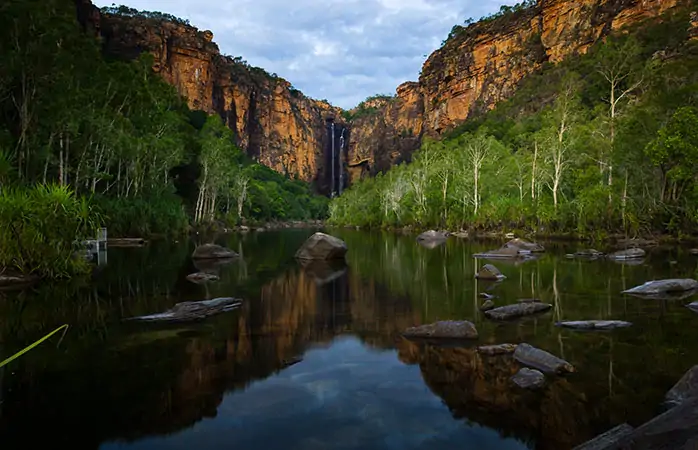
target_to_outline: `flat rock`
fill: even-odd
[[[107,247],[140,247],[146,245],[147,241],[142,238],[107,238]]]
[[[320,232],[315,232],[299,249],[294,256],[298,259],[307,260],[323,260],[344,259],[347,252],[347,247],[344,241],[336,237]]]
[[[609,255],[608,254],[608,258],[614,260],[623,260],[640,259],[644,257],[646,253],[643,249],[639,248],[631,248],[624,250],[618,251]]]
[[[517,248],[501,248],[498,249],[487,251],[483,253],[478,253],[472,256],[477,258],[488,259],[506,259],[517,258],[522,256]]]
[[[508,305],[496,308],[485,312],[486,317],[496,320],[508,320],[544,312],[552,308],[552,304],[540,303],[534,302],[536,303],[521,303]]]
[[[647,295],[666,294],[679,293],[698,289],[698,281],[691,279],[667,279],[663,280],[656,280],[647,282],[641,285],[621,292],[624,293],[638,295]]]
[[[233,310],[241,305],[242,301],[234,298],[225,297],[210,300],[191,302],[184,302],[175,304],[172,308],[162,313],[135,317],[126,320],[144,321],[147,322],[186,322],[200,320],[204,319],[213,315]]]
[[[685,373],[682,377],[667,393],[665,397],[665,405],[671,407],[677,406],[690,398],[698,396],[698,365],[695,365]]]
[[[201,284],[215,281],[220,280],[218,276],[214,274],[203,272],[198,272],[190,274],[185,278],[194,283]]]
[[[495,308],[495,304],[494,303],[491,299],[487,299],[480,307],[480,310],[483,311],[487,311]]]
[[[523,365],[540,370],[546,373],[557,374],[570,373],[575,371],[574,367],[569,363],[545,351],[532,346],[524,343],[518,345],[513,357]]]
[[[693,302],[685,306],[687,307],[693,311],[696,312],[698,312],[698,302]]]
[[[219,245],[209,243],[197,246],[192,255],[192,259],[226,259],[235,258],[239,256],[236,252],[226,248]]]
[[[572,256],[576,258],[588,258],[593,259],[601,257],[605,254],[597,250],[592,248],[593,249],[586,249],[580,250],[574,253]]]
[[[476,273],[475,277],[479,279],[488,280],[501,280],[506,278],[496,267],[490,264],[486,264]]]
[[[520,303],[537,303],[541,302],[541,300],[536,298],[524,298],[520,299],[517,299],[517,302]]]
[[[623,438],[630,434],[635,429],[626,423],[624,423],[609,430],[589,441],[574,448],[573,450],[605,450],[614,444],[621,442]]]
[[[530,389],[532,390],[539,389],[544,386],[545,382],[545,377],[543,373],[537,370],[533,369],[525,368],[521,368],[515,375],[511,377],[511,381],[516,385],[524,389]]]
[[[573,329],[582,330],[607,330],[619,328],[623,328],[632,326],[632,323],[618,320],[588,320],[584,321],[571,321],[557,322],[556,326]]]
[[[535,253],[536,252],[544,252],[545,248],[540,244],[532,242],[527,241],[523,239],[518,238],[514,238],[505,244],[502,248],[511,248],[518,249],[519,251]]]
[[[478,332],[474,324],[468,321],[452,321],[441,321],[430,324],[408,328],[402,335],[406,337],[419,338],[441,338],[464,339],[474,339],[478,338]]]
[[[497,297],[496,296],[488,293],[482,292],[483,293],[479,293],[479,296],[484,299],[488,300],[492,300]]]
[[[502,344],[484,346],[477,347],[477,351],[482,354],[490,356],[514,353],[518,345],[507,343]]]
[[[424,232],[417,236],[417,241],[445,241],[448,237],[447,233],[441,231],[429,230]]]
[[[0,274],[0,288],[7,288],[22,287],[27,286],[35,282],[40,278],[34,275],[15,273],[4,272]]]

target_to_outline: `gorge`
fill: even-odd
[[[587,0],[580,2],[565,0],[544,0],[464,27],[456,26],[444,44],[427,58],[417,82],[406,82],[397,87],[395,96],[372,98],[348,112],[326,102],[309,98],[282,78],[246,64],[243,60],[221,54],[211,31],[202,31],[188,24],[124,14],[102,13],[87,0],[76,0],[80,21],[101,37],[106,53],[131,60],[144,52],[153,54],[153,70],[187,98],[190,108],[220,115],[227,126],[233,130],[239,145],[253,158],[279,172],[313,183],[318,191],[330,195],[366,175],[374,174],[402,161],[408,161],[424,137],[439,137],[470,118],[493,108],[497,103],[512,96],[521,80],[548,64],[559,63],[569,56],[584,53],[595,43],[611,33],[691,2],[687,0]],[[331,148],[340,153],[338,145],[343,148],[342,156],[333,164]]]

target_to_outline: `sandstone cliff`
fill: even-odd
[[[417,148],[423,136],[438,136],[460,124],[473,115],[493,108],[498,102],[511,96],[522,79],[537,70],[546,62],[556,63],[571,55],[584,53],[596,42],[611,32],[661,14],[678,6],[691,4],[689,0],[539,0],[535,6],[460,29],[439,49],[432,53],[424,63],[418,83],[405,83],[398,88],[396,100],[382,105],[370,118],[364,117],[352,123],[353,141],[350,146],[349,159],[379,170],[387,163],[406,158]],[[404,129],[413,130],[414,134],[401,134]]]

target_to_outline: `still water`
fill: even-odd
[[[220,281],[202,287],[184,279],[197,269],[189,257],[195,244],[155,242],[142,249],[109,249],[108,262],[91,281],[41,285],[25,292],[0,294],[0,360],[63,323],[71,325],[62,341],[55,337],[0,371],[0,445],[4,450],[43,446],[106,450],[227,449],[568,449],[624,421],[636,426],[658,412],[664,394],[698,359],[698,315],[684,306],[690,299],[666,301],[621,296],[620,291],[651,279],[695,276],[698,259],[680,248],[653,249],[641,264],[628,265],[607,261],[573,261],[563,254],[582,248],[576,244],[551,245],[540,259],[520,264],[494,262],[508,278],[495,286],[476,282],[474,253],[498,247],[500,242],[480,243],[451,239],[443,246],[428,250],[417,245],[413,236],[340,230],[330,232],[346,240],[349,248],[346,267],[319,265],[302,268],[293,259],[294,252],[312,232],[308,229],[221,236],[216,240],[242,254],[240,262],[202,269],[217,271]],[[410,342],[399,336],[406,327],[446,319],[473,320],[480,332],[479,343],[527,342],[567,359],[578,371],[566,377],[549,378],[544,391],[528,392],[513,387],[508,379],[519,369],[510,357],[480,357],[472,347],[438,347]],[[169,326],[123,322],[123,318],[166,310],[176,302],[230,296],[245,299],[241,308],[198,324]],[[552,311],[534,318],[506,323],[491,323],[480,314],[478,293],[489,290],[500,305],[534,297],[556,305]],[[633,327],[609,332],[577,332],[554,327],[555,321],[605,318],[632,321]]]

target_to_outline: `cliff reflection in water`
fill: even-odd
[[[670,256],[680,264],[663,264],[668,255],[651,253],[645,266],[625,266],[602,261],[582,262],[565,260],[554,247],[539,259],[519,265],[498,264],[508,279],[496,285],[476,284],[472,275],[479,263],[470,256],[489,247],[455,240],[435,249],[421,248],[410,236],[335,231],[350,247],[347,264],[314,264],[300,266],[291,255],[309,233],[271,233],[232,238],[227,244],[244,256],[240,261],[214,268],[222,280],[204,287],[183,280],[195,268],[188,258],[192,246],[170,249],[167,259],[157,252],[110,257],[110,271],[88,286],[53,286],[10,296],[0,302],[0,343],[15,349],[55,323],[71,322],[71,331],[58,348],[49,344],[27,354],[0,377],[0,440],[9,447],[70,442],[72,448],[111,448],[109,442],[125,441],[139,448],[149,448],[147,437],[185,440],[208,435],[245,449],[245,439],[287,439],[289,448],[312,448],[332,442],[332,432],[348,435],[346,447],[356,448],[396,435],[413,437],[401,448],[440,448],[433,439],[447,447],[465,442],[485,448],[514,448],[567,449],[622,422],[639,424],[655,414],[664,394],[694,362],[683,357],[698,350],[697,317],[680,302],[635,300],[619,295],[620,290],[654,278],[690,276],[697,263],[678,253]],[[478,343],[526,342],[564,357],[579,370],[566,378],[549,378],[545,390],[535,393],[516,390],[508,380],[518,367],[509,356],[482,357],[472,348],[435,347],[407,341],[399,335],[408,326],[444,319],[474,320],[481,334]],[[245,298],[242,308],[199,324],[170,327],[120,322],[121,318],[163,310],[180,301],[231,295]],[[534,297],[556,305],[551,313],[512,323],[492,323],[480,317],[478,293],[486,288],[498,296],[497,303],[513,303],[517,298]],[[554,327],[554,321],[599,318],[630,320],[634,327],[609,333],[581,333]],[[485,431],[501,436],[494,441],[482,441]],[[37,423],[51,432],[36,433]],[[316,441],[309,438],[324,433],[329,436]],[[225,423],[214,431],[210,423]]]

